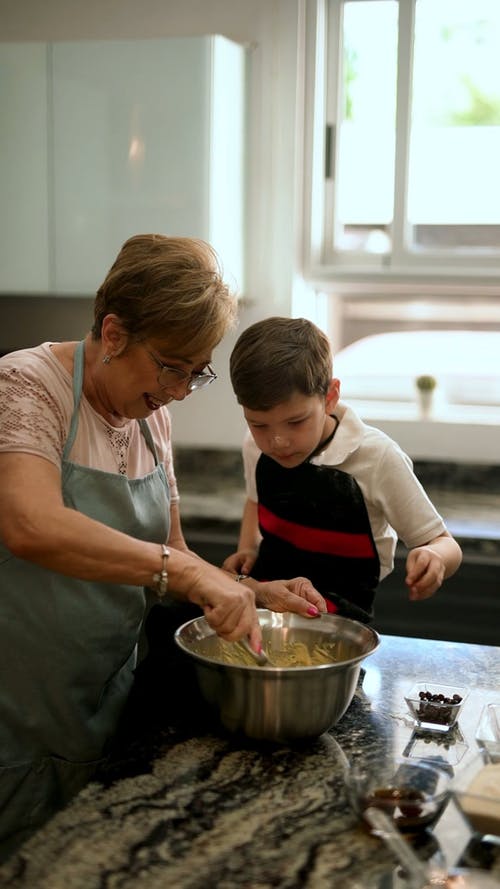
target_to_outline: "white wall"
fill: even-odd
[[[295,260],[297,205],[296,171],[301,144],[301,122],[296,120],[297,63],[303,0],[140,0],[35,0],[0,0],[0,40],[12,41],[166,37],[218,33],[249,45],[248,182],[246,236],[248,253],[247,288],[240,318],[239,330],[265,314],[290,314],[292,281]],[[175,442],[226,448],[239,446],[244,428],[240,410],[233,397],[227,371],[229,355],[237,330],[216,351],[214,362],[221,379],[206,392],[195,394],[185,402],[173,406]],[[60,338],[60,324],[56,333],[51,333],[51,312],[55,322],[61,311],[62,301],[44,299],[38,314],[32,299],[29,312],[22,312],[25,336],[29,342]],[[74,328],[68,324],[67,339],[83,335],[81,310]],[[5,346],[16,345],[4,331]]]

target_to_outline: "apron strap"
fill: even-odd
[[[78,427],[78,411],[81,395],[83,383],[84,365],[84,341],[82,340],[77,345],[74,356],[73,390],[74,404],[74,408],[68,434],[63,451],[63,460],[67,460],[75,439]]]
[[[155,463],[155,467],[159,465],[159,461],[155,445],[151,431],[149,425],[145,419],[140,419],[138,420],[140,428],[145,440],[153,455]]]

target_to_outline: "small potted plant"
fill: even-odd
[[[435,377],[429,374],[422,374],[417,377],[415,381],[419,400],[420,412],[423,417],[429,417],[432,411],[434,396],[434,391],[437,385],[437,381]]]

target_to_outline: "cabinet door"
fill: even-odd
[[[225,163],[225,191],[217,196],[221,175],[214,172],[214,150],[220,163],[232,138],[237,150],[242,143],[242,112],[234,103],[242,101],[243,75],[241,46],[233,55],[234,45],[219,36],[160,40],[63,42],[52,45],[53,101],[53,146],[55,290],[62,293],[94,293],[123,242],[134,233],[149,232],[204,238],[224,252],[225,228],[232,264],[238,255],[239,243],[234,244],[235,230],[241,240],[242,162]],[[236,77],[227,69],[222,78],[218,59],[221,54],[240,69]],[[224,207],[223,217],[213,204],[214,199]],[[220,94],[223,89],[233,96],[228,101]]]
[[[0,290],[4,292],[47,292],[49,284],[48,199],[47,103],[48,99],[47,51],[46,44],[29,43],[23,44],[2,43],[0,47],[0,116],[1,122],[0,161]]]
[[[376,595],[374,628],[383,634],[396,635],[478,644],[500,645],[500,629],[498,617],[498,596],[500,569],[499,558],[482,556],[479,548],[477,555],[465,553],[463,562],[456,574],[446,580],[434,596],[418,602],[409,602],[405,579],[406,552],[398,552],[393,573],[382,581]]]

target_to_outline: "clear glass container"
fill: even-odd
[[[405,698],[408,709],[415,721],[415,725],[421,730],[435,732],[449,732],[455,725],[469,692],[468,688],[451,686],[421,680],[413,685]]]

